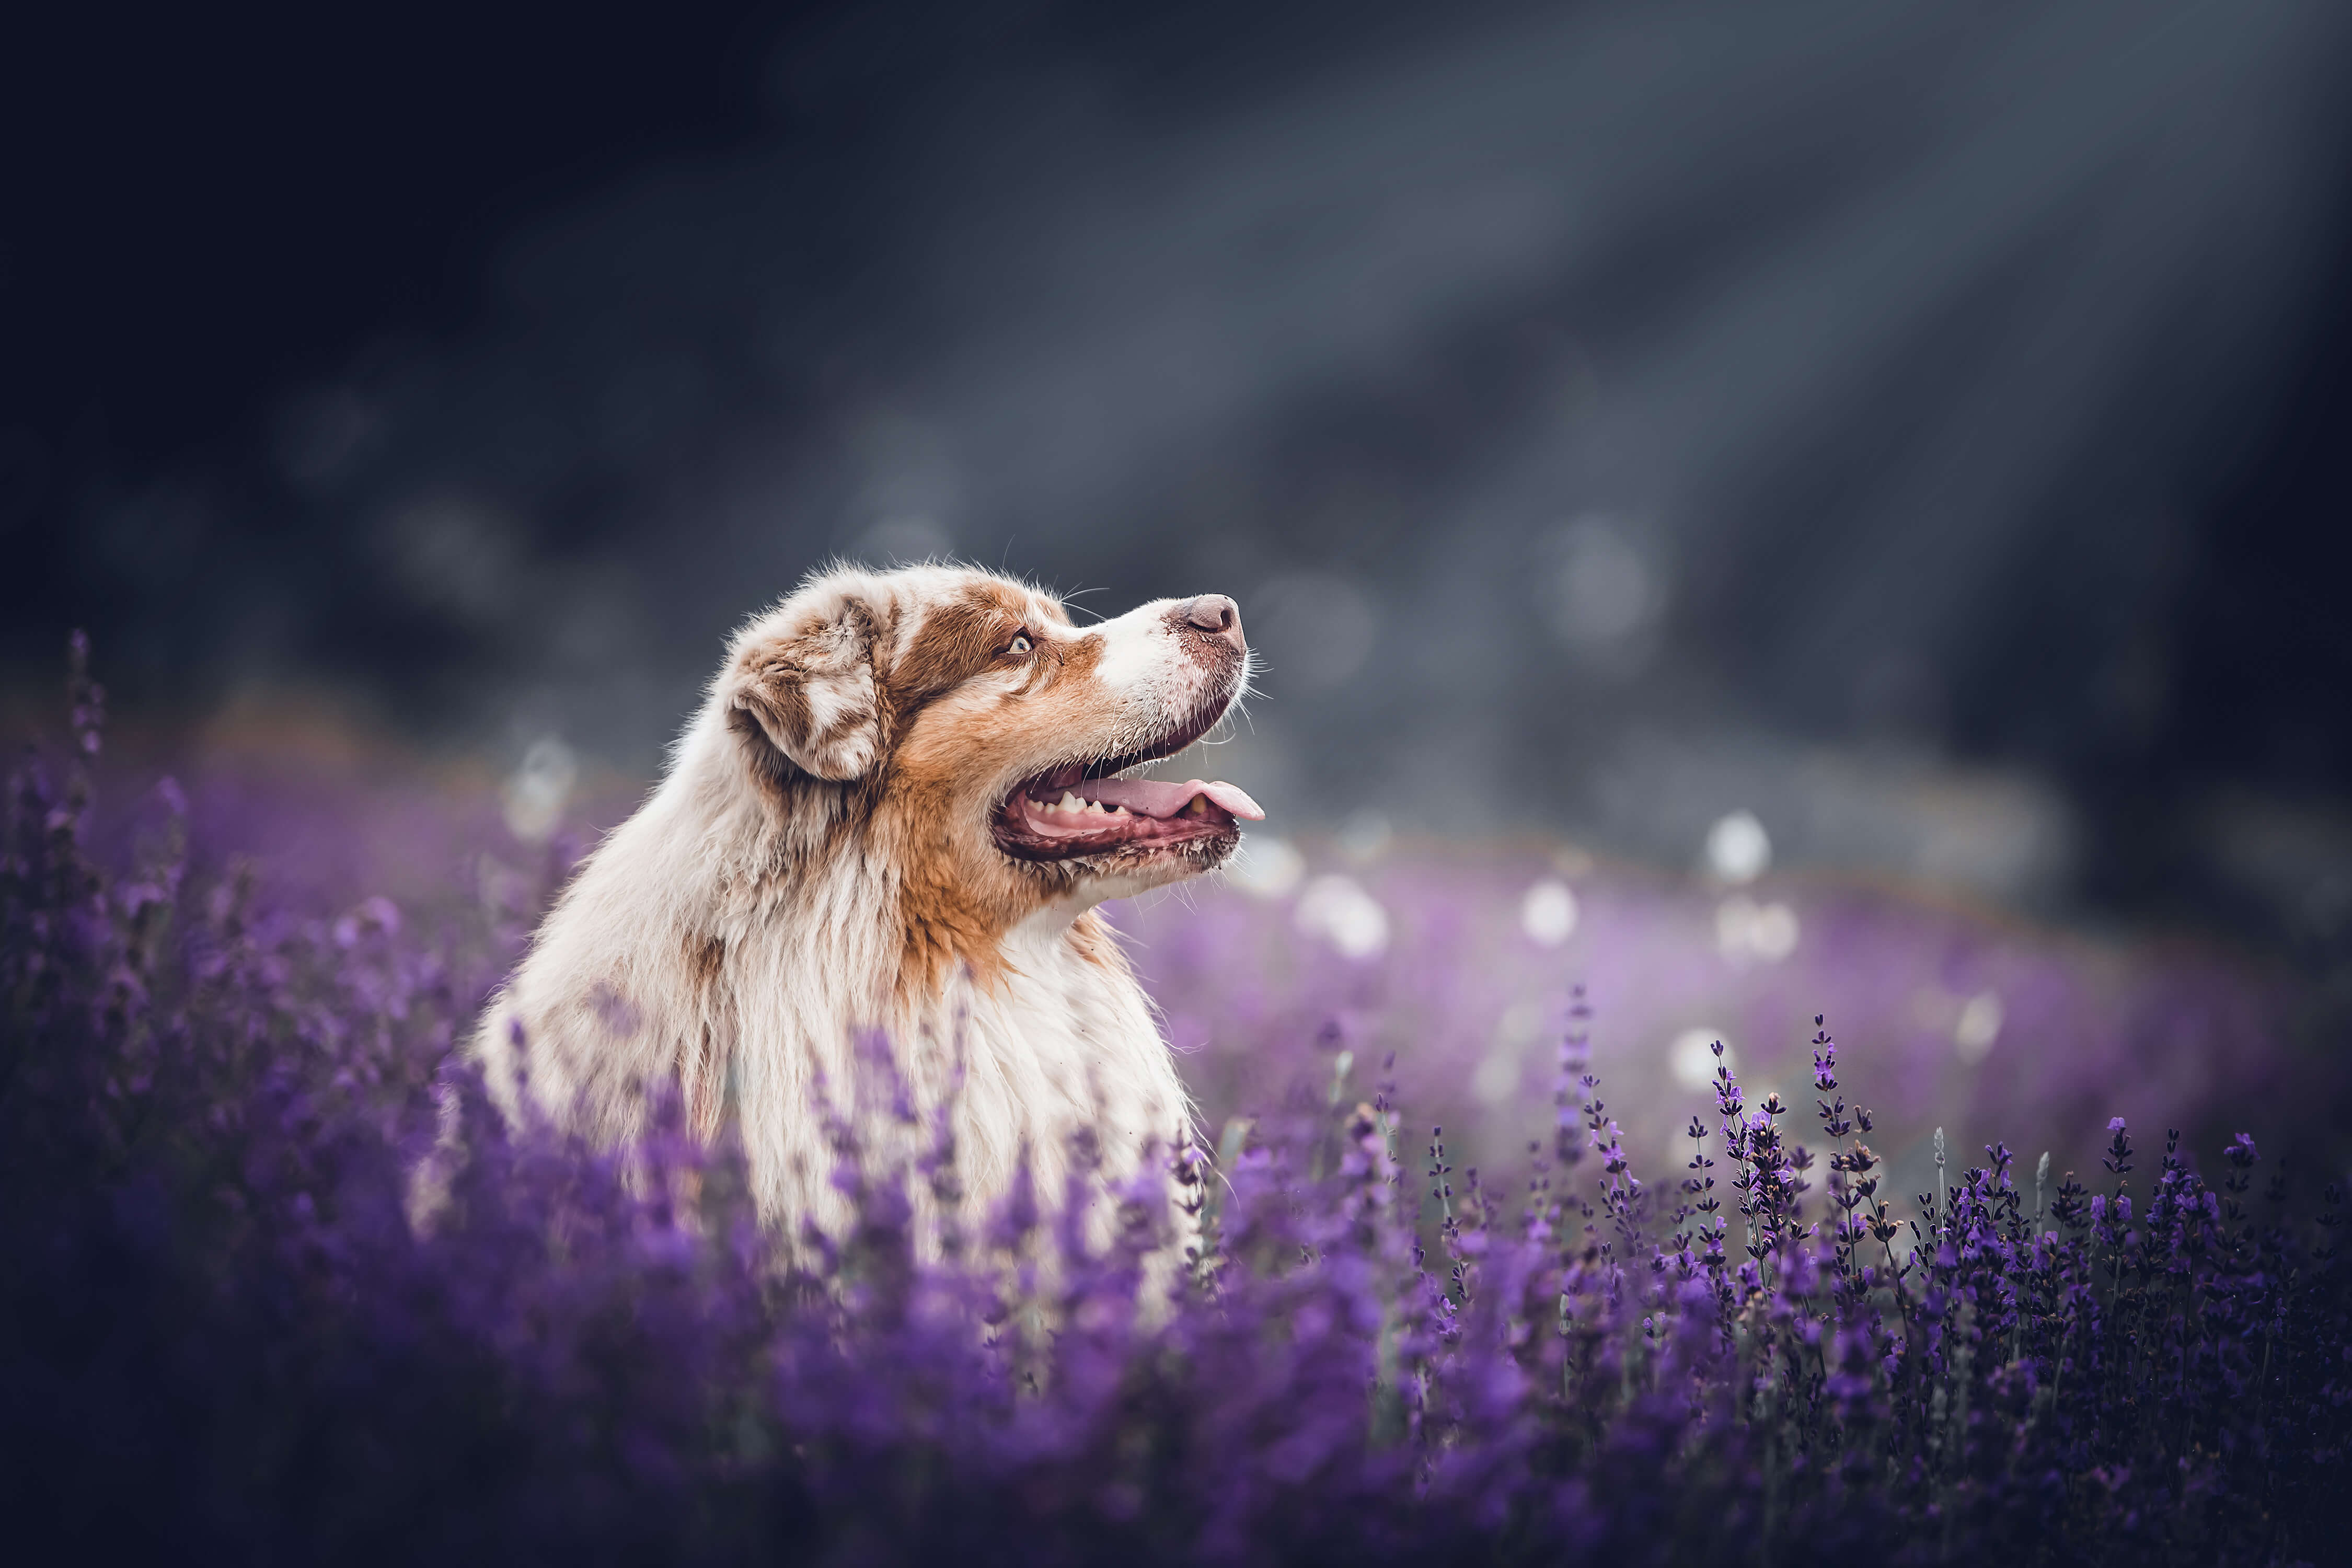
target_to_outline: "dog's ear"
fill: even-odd
[[[732,710],[748,718],[793,765],[821,780],[845,783],[861,777],[876,763],[881,747],[881,712],[873,664],[878,614],[866,597],[845,588],[823,586],[796,596],[753,627],[730,662],[727,697]]]

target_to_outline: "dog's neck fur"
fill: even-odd
[[[980,1201],[1005,1194],[1025,1153],[1041,1199],[1060,1199],[1081,1128],[1099,1140],[1103,1176],[1116,1181],[1148,1158],[1165,1159],[1190,1125],[1187,1100],[1145,997],[1103,917],[1076,891],[994,930],[933,930],[940,914],[907,885],[903,824],[855,786],[760,777],[743,764],[741,739],[714,701],[682,737],[669,773],[641,811],[600,845],[557,905],[478,1037],[492,1090],[512,1114],[526,1075],[531,1099],[597,1142],[624,1144],[644,1132],[651,1092],[675,1082],[699,1136],[739,1136],[761,1213],[836,1227],[846,1216],[822,1105],[830,1103],[874,1160],[891,1163],[929,1142],[937,1109],[951,1104],[961,1183]],[[902,1121],[871,1065],[860,1069],[860,1037],[886,1033],[915,1123]],[[526,1035],[527,1076],[509,1043],[518,1024]]]

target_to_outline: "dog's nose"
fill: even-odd
[[[1204,632],[1223,637],[1238,649],[1246,649],[1237,603],[1230,597],[1221,595],[1205,595],[1192,598],[1177,607],[1177,615],[1184,624]]]

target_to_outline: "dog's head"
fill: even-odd
[[[1113,619],[1076,627],[1055,598],[992,573],[961,567],[920,566],[887,572],[843,569],[819,575],[739,633],[714,693],[739,741],[742,762],[779,806],[868,830],[867,841],[892,857],[910,899],[931,900],[948,922],[978,922],[973,938],[993,936],[1047,903],[1088,903],[1192,876],[1223,862],[1239,844],[1237,819],[1261,816],[1245,793],[1223,782],[1167,783],[1133,776],[1201,739],[1246,689],[1249,661],[1236,605],[1220,595],[1156,601]]]

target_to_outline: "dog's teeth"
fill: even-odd
[[[1108,814],[1113,816],[1125,816],[1129,814],[1123,805],[1113,805],[1109,809]]]
[[[1059,802],[1055,804],[1055,809],[1066,812],[1080,811],[1084,809],[1083,803],[1079,802],[1072,792],[1066,790]]]

